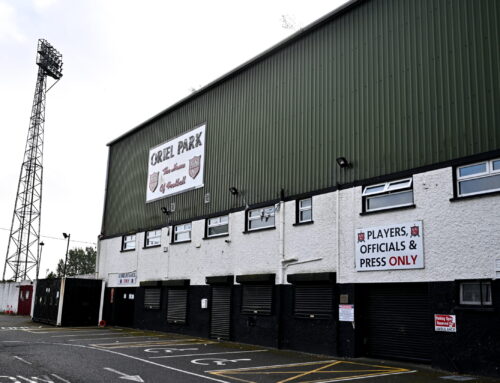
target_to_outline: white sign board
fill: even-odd
[[[205,124],[180,136],[155,147],[150,149],[149,156],[146,202],[150,202],[162,198],[204,186],[205,140]]]
[[[118,274],[118,285],[135,285],[136,283],[137,277],[137,273],[135,272],[129,272],[127,273],[122,273]]]
[[[456,315],[439,314],[435,314],[434,316],[435,326],[435,331],[446,332],[455,332],[457,331],[456,326]]]
[[[354,305],[352,304],[345,304],[343,305],[339,305],[339,321],[352,322],[354,322]]]
[[[422,221],[414,221],[414,222],[377,227],[357,229],[355,237],[356,249],[356,271],[362,271],[386,270],[407,269],[417,269],[424,268],[423,233],[423,228]]]

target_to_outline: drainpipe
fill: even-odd
[[[286,266],[283,262],[285,259],[285,242],[284,244],[285,238],[285,204],[282,198],[279,204],[280,208],[280,224],[279,247],[279,252],[281,264],[281,268],[280,279],[279,284],[285,284],[285,274]]]
[[[340,281],[340,264],[341,266],[340,257],[340,214],[339,210],[340,204],[339,199],[340,201],[340,190],[338,187],[337,191],[336,206],[336,227],[337,257],[337,271],[336,269],[337,275],[337,281],[335,282],[339,283]]]

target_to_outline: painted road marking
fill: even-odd
[[[240,353],[253,353],[262,352],[266,352],[269,350],[250,350],[248,351],[242,351],[222,352],[207,353],[193,354],[172,355],[163,356],[159,356],[149,357],[149,359],[173,358],[198,356],[213,355],[235,354]]]
[[[2,326],[1,328],[0,326],[0,331],[10,331],[23,330],[31,328],[31,326],[18,326],[20,327],[12,326]]]
[[[208,365],[213,364],[220,366],[224,366],[228,363],[236,363],[246,361],[251,361],[251,359],[236,359],[230,360],[232,359],[212,358],[200,358],[202,359],[197,359],[191,360],[191,363],[199,365],[203,365],[208,366]]]
[[[71,339],[67,340],[70,342],[83,341],[105,340],[114,339],[122,339],[127,338],[125,339],[134,338],[147,338],[151,340],[156,340],[163,336],[159,335],[157,336],[117,336],[111,337],[97,338]]]
[[[137,382],[144,383],[144,380],[138,375],[132,375],[126,374],[117,370],[107,367],[106,367],[103,369],[114,373],[120,375],[120,379],[128,380]]]
[[[187,346],[199,344],[213,344],[218,342],[216,342],[200,339],[183,339],[179,340],[162,340],[158,341],[138,342],[121,342],[98,344],[91,344],[91,346],[103,349],[133,348],[149,347],[160,346]]]
[[[2,375],[4,376],[0,376],[0,379],[3,378],[9,379],[11,383],[21,383],[25,382],[32,383],[41,383],[39,382],[48,383],[55,383],[50,377],[46,375],[40,376],[38,377],[34,376],[30,378],[19,375],[13,376],[8,376]],[[50,374],[65,383],[71,383],[71,382],[67,380],[62,378],[55,374]]]
[[[145,349],[144,352],[151,353],[158,353],[162,352],[166,353],[170,353],[178,351],[197,351],[200,349],[196,348],[187,348],[183,349],[171,348],[147,348],[149,349]]]
[[[417,372],[397,367],[383,366],[334,360],[327,361],[311,362],[291,364],[242,368],[227,370],[206,371],[207,373],[245,383],[258,383],[256,381],[268,383],[305,383],[322,382],[322,383],[362,379],[380,376],[384,376]]]
[[[55,335],[51,335],[51,337],[71,337],[86,336],[90,336],[101,335],[100,333],[86,333],[82,334],[73,334]],[[106,332],[102,334],[103,335],[109,335],[114,333],[112,332]]]
[[[204,375],[199,374],[189,371],[179,369],[174,367],[168,366],[151,361],[130,355],[111,350],[104,349],[82,345],[78,345],[65,343],[52,343],[52,344],[64,346],[77,347],[89,349],[96,350],[113,354],[125,357],[131,359],[139,361],[162,368],[181,373],[198,377],[204,379],[221,383],[231,383],[231,382]]]
[[[53,376],[65,383],[71,383],[71,382],[65,379],[64,379],[61,377],[55,374],[50,374]]]
[[[14,356],[12,357],[26,364],[31,365],[32,363],[18,356]]]

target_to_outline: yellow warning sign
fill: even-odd
[[[346,380],[357,379],[379,376],[415,372],[410,370],[396,367],[373,365],[343,361],[333,360],[323,361],[281,365],[256,367],[227,370],[208,371],[210,374],[229,379],[235,382],[254,383],[298,383],[333,382]]]

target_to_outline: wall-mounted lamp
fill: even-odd
[[[336,160],[337,164],[341,167],[339,168],[348,168],[352,167],[352,164],[348,162],[348,160],[344,157],[338,157]]]
[[[161,210],[163,214],[168,215],[172,212],[170,211],[165,207],[161,207]]]
[[[239,192],[237,188],[233,186],[234,187],[230,187],[229,190],[231,194],[235,196],[239,194]]]

